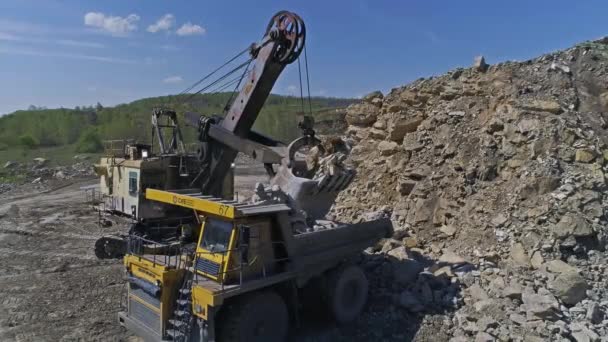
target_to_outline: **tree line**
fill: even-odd
[[[31,106],[26,110],[22,110],[0,117],[0,150],[16,147],[31,148],[70,145],[74,145],[77,152],[99,152],[103,149],[102,140],[125,139],[133,139],[143,143],[151,143],[151,115],[153,107],[166,107],[176,110],[186,142],[193,142],[197,139],[195,129],[186,125],[182,114],[192,111],[207,115],[223,115],[225,107],[231,100],[231,93],[214,93],[216,94],[175,95],[142,99],[133,102],[112,107],[104,107],[99,103],[94,106],[52,109]],[[283,141],[290,141],[299,135],[297,113],[312,111],[313,115],[317,111],[329,108],[340,108],[352,103],[352,99],[313,97],[309,105],[308,100],[303,102],[297,97],[270,95],[254,126],[255,130]]]

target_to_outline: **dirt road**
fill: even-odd
[[[126,331],[118,324],[117,313],[120,309],[125,290],[121,260],[97,260],[92,247],[96,239],[104,234],[125,230],[129,222],[120,218],[109,228],[99,229],[97,212],[85,203],[81,186],[96,183],[95,179],[80,181],[55,191],[44,193],[35,189],[25,189],[17,194],[3,194],[0,198],[0,308],[0,341],[120,341],[130,339]],[[237,170],[236,187],[240,197],[250,195],[254,184],[262,178],[263,169],[240,166]]]
[[[124,286],[120,260],[96,260],[92,247],[98,236],[121,229],[123,225],[118,224],[101,231],[97,224],[97,213],[84,203],[84,195],[78,187],[95,181],[89,179],[49,193],[25,193],[16,200],[9,198],[0,199],[0,213],[7,213],[0,220],[0,327],[0,341],[33,341],[120,340],[126,337],[125,333],[116,322],[116,313],[120,307],[121,296]]]

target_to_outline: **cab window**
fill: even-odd
[[[233,226],[232,222],[209,218],[208,218],[205,223],[203,231],[203,236],[201,240],[200,247],[211,252],[224,252],[228,250],[231,235]]]
[[[129,172],[129,194],[133,196],[137,194],[138,191],[137,172]]]

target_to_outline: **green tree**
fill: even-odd
[[[31,149],[36,147],[37,145],[38,147],[38,142],[32,136],[28,135],[21,135],[19,139],[21,145],[27,148]]]
[[[76,151],[83,153],[91,153],[100,152],[103,148],[102,142],[96,130],[92,127],[85,130],[82,134],[78,140],[76,144]]]

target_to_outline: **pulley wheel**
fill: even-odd
[[[273,16],[268,25],[265,34],[270,35],[276,34],[279,45],[276,50],[275,57],[279,62],[286,64],[291,63],[297,59],[304,47],[306,30],[303,20],[295,13],[287,11],[280,11]]]

